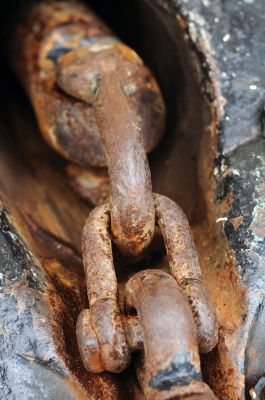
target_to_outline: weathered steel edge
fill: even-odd
[[[227,2],[213,1],[206,7],[207,1],[190,1],[186,2],[166,1],[171,6],[177,7],[177,12],[186,17],[189,32],[188,39],[200,56],[203,64],[205,62],[204,70],[206,78],[211,78],[211,72],[215,74],[222,96],[226,99],[225,116],[220,118],[220,159],[226,161],[217,165],[218,169],[217,177],[220,183],[218,195],[220,199],[230,190],[234,196],[234,201],[227,215],[228,219],[243,215],[243,221],[238,230],[234,230],[233,226],[228,220],[225,228],[228,239],[237,256],[239,271],[249,290],[249,298],[253,307],[249,313],[246,322],[245,332],[247,336],[253,315],[262,309],[264,286],[262,275],[262,263],[264,263],[264,241],[252,231],[257,232],[256,222],[252,225],[253,220],[257,222],[257,216],[260,209],[264,209],[264,194],[257,189],[263,181],[264,167],[264,143],[261,137],[262,129],[262,114],[263,110],[262,97],[263,88],[262,73],[262,63],[256,61],[263,58],[264,45],[262,40],[264,28],[262,24],[263,17],[261,10],[262,1],[255,2],[255,6],[251,13],[255,18],[252,34],[256,37],[247,46],[245,42],[248,26],[240,25],[239,31],[246,29],[241,38],[244,47],[242,51],[238,56],[238,64],[233,63],[234,52],[232,47],[233,37],[225,27],[231,27],[228,23],[233,17],[224,16],[225,12],[229,15],[229,8],[233,8],[235,13],[236,7],[243,7],[243,13],[241,17],[248,15],[249,6],[248,2],[235,2],[231,5]],[[233,74],[229,72],[229,80],[222,71],[226,72],[233,65],[237,76],[242,73],[243,84],[234,79]],[[253,85],[259,87],[255,89],[249,89],[253,75],[260,80],[255,79]],[[210,62],[209,58],[217,67],[214,73]],[[239,147],[242,143],[255,139],[252,143]],[[199,47],[203,42],[206,35],[207,41],[201,49]],[[221,10],[222,12],[219,17],[215,10]],[[250,54],[246,60],[243,53]],[[258,69],[258,76],[254,75],[255,69]],[[219,23],[215,22],[215,18],[220,18]],[[200,20],[206,22],[201,25]],[[226,34],[230,34],[228,40]],[[219,103],[223,103],[222,98]],[[224,118],[228,116],[230,120]],[[241,368],[245,368],[242,363]],[[225,154],[225,158],[221,157]]]
[[[228,154],[240,145],[260,136],[263,132],[264,96],[265,58],[265,48],[264,37],[265,31],[264,2],[260,0],[236,0],[232,2],[227,0],[164,0],[160,2],[163,7],[168,7],[171,11],[185,19],[187,23],[187,38],[198,53],[201,58],[201,64],[206,80],[202,85],[207,85],[207,78],[220,89],[222,97],[218,99],[219,107],[223,108],[224,114],[222,120],[222,148],[223,154]]]
[[[265,289],[264,267],[265,257],[265,187],[264,183],[265,173],[265,144],[263,136],[264,101],[265,48],[264,37],[265,29],[263,9],[264,5],[262,0],[227,1],[223,0],[164,0],[157,2],[175,16],[184,20],[186,24],[184,37],[197,55],[202,71],[201,87],[207,99],[216,109],[219,134],[218,143],[218,151],[214,173],[217,183],[216,200],[221,201],[230,193],[232,201],[228,211],[222,215],[225,221],[224,230],[230,246],[236,256],[238,272],[247,289],[248,312],[243,326],[237,336],[235,354],[240,374],[246,374],[246,390],[256,384],[256,394],[260,397],[264,386],[265,365],[262,361],[264,349],[261,333],[265,318],[263,310]],[[235,217],[240,226],[232,224]]]
[[[55,385],[59,375],[62,381],[67,377],[67,371],[63,365],[55,356],[56,351],[49,336],[43,337],[43,330],[47,316],[41,298],[46,297],[49,284],[42,268],[37,266],[28,250],[15,230],[10,224],[8,213],[2,208],[0,216],[0,235],[1,251],[0,266],[1,274],[0,278],[1,308],[1,356],[2,360],[1,373],[1,393],[0,398],[5,399],[18,396],[22,399],[32,395],[33,386],[35,394],[42,395],[41,381],[34,379],[33,385],[32,376],[42,375],[42,385],[46,380],[50,387],[49,392],[52,386]],[[23,385],[27,375],[29,386]],[[37,316],[42,315],[42,324]],[[42,331],[42,339],[38,338]]]
[[[0,201],[0,313],[1,317],[0,328],[1,361],[0,376],[0,400],[22,399],[49,399],[54,398],[68,400],[83,400],[104,398],[110,400],[126,398],[130,399],[131,395],[118,378],[105,374],[99,374],[93,375],[86,373],[77,354],[75,360],[76,364],[73,370],[64,335],[62,316],[67,316],[70,324],[75,325],[53,283],[38,259],[31,252],[16,228],[17,223],[8,212]],[[75,340],[70,338],[73,349]],[[79,379],[81,374],[85,379]],[[72,297],[71,302],[77,301]]]

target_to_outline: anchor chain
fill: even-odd
[[[165,109],[161,93],[151,73],[134,51],[119,41],[92,12],[78,2],[55,2],[36,3],[14,36],[12,53],[16,55],[13,65],[31,100],[43,135],[49,144],[59,153],[98,180],[95,168],[107,166],[109,179],[109,194],[107,200],[93,209],[86,220],[82,236],[82,250],[89,304],[89,310],[83,310],[77,320],[77,338],[80,352],[85,368],[91,372],[121,372],[130,364],[132,352],[139,351],[144,352],[144,368],[138,367],[140,380],[147,399],[192,398],[215,399],[208,385],[202,383],[199,354],[209,352],[217,343],[217,320],[201,272],[187,219],[178,205],[162,195],[152,193],[151,176],[146,153],[157,145],[164,129]],[[147,269],[132,276],[126,284],[124,313],[121,308],[118,284],[112,256],[112,241],[126,257],[139,257],[149,245],[154,235],[155,224],[159,227],[164,239],[168,262],[161,270]],[[103,172],[104,192],[81,188],[96,203],[108,194]]]
[[[120,372],[126,368],[131,360],[131,353],[145,348],[145,358],[143,386],[147,399],[159,399],[158,393],[164,392],[165,399],[174,392],[174,396],[195,395],[202,391],[204,398],[214,398],[209,388],[201,382],[201,375],[198,351],[205,353],[213,349],[217,342],[217,324],[215,314],[206,289],[203,284],[202,278],[188,223],[183,212],[173,201],[162,195],[154,194],[156,222],[160,228],[163,235],[168,258],[170,276],[166,271],[149,269],[133,275],[126,285],[126,303],[128,309],[136,308],[138,316],[122,314],[119,303],[119,294],[112,253],[110,217],[110,203],[108,202],[95,208],[90,214],[83,229],[82,242],[83,259],[90,309],[82,311],[77,320],[77,338],[81,356],[85,367],[92,372]],[[178,371],[170,378],[172,368]],[[189,371],[188,378],[186,368],[188,364]],[[169,387],[165,382],[171,379]],[[166,367],[161,371],[161,365]]]

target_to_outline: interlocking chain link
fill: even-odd
[[[53,148],[65,157],[85,167],[108,165],[110,181],[111,221],[114,240],[122,251],[130,255],[141,254],[144,248],[150,243],[154,230],[154,211],[151,190],[151,179],[145,151],[149,151],[156,146],[164,129],[165,109],[160,91],[152,75],[135,52],[122,43],[89,11],[79,3],[42,2],[31,9],[24,26],[20,26],[13,42],[14,66],[30,97],[36,113],[42,134]]]
[[[95,208],[90,214],[83,229],[82,244],[84,266],[89,299],[90,310],[85,310],[80,314],[77,324],[77,335],[80,352],[85,366],[89,371],[96,372],[106,371],[119,372],[125,369],[130,361],[130,353],[143,348],[144,337],[145,363],[143,385],[147,398],[153,399],[157,398],[155,394],[168,378],[169,372],[166,367],[163,374],[160,370],[161,365],[174,366],[178,373],[168,392],[168,396],[173,394],[180,396],[186,394],[198,393],[198,386],[205,396],[209,391],[208,387],[201,385],[201,375],[197,343],[201,352],[209,352],[217,344],[217,320],[206,289],[203,284],[202,278],[187,219],[181,209],[171,200],[164,196],[155,194],[154,198],[156,221],[162,232],[168,257],[169,270],[173,278],[164,271],[158,270],[146,270],[133,276],[126,285],[126,298],[127,308],[136,308],[140,320],[129,315],[124,317],[120,311],[118,285],[112,255],[110,218],[110,204],[106,203]],[[186,390],[179,388],[179,383],[185,381]],[[190,371],[189,377],[185,378],[187,364]],[[193,381],[192,390],[189,386]]]
[[[180,207],[171,200],[161,195],[152,193],[151,176],[146,154],[157,145],[163,131],[165,118],[165,109],[160,91],[152,75],[135,52],[120,42],[92,12],[77,2],[39,2],[28,12],[26,20],[19,26],[13,40],[14,67],[27,91],[35,110],[42,134],[53,148],[69,160],[83,168],[87,168],[87,174],[93,176],[92,167],[107,166],[110,185],[108,201],[94,208],[88,217],[82,234],[82,251],[90,309],[81,311],[77,323],[77,339],[84,366],[91,372],[122,372],[131,361],[131,353],[144,349],[144,369],[138,368],[139,376],[147,399],[165,399],[198,396],[205,399],[214,399],[211,390],[201,380],[199,352],[209,352],[217,343],[217,324],[216,317],[203,281],[188,222]],[[126,284],[124,309],[126,314],[121,312],[118,286],[112,255],[112,240],[126,256],[140,256],[153,238],[155,222],[159,227],[164,239],[168,262],[167,271],[149,269],[133,275]],[[96,199],[95,192],[86,184],[86,197]]]

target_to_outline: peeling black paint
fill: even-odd
[[[197,372],[194,366],[191,361],[192,356],[189,352],[185,351],[180,351],[175,357],[170,364],[168,368],[163,369],[159,369],[157,374],[152,378],[149,384],[150,387],[159,391],[169,390],[173,387],[178,386],[184,386],[190,384],[193,380],[198,381],[202,380],[201,374]]]

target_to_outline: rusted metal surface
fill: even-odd
[[[91,313],[89,309],[84,309],[79,315],[77,320],[76,329],[79,350],[85,367],[89,372],[98,373],[106,370],[106,363],[104,364],[102,360],[102,351],[97,336],[96,331],[93,326],[91,319]],[[143,336],[141,327],[137,316],[122,316],[122,323],[127,344],[130,351],[131,352],[143,349]],[[110,356],[114,356],[112,353]]]
[[[100,82],[96,90],[96,98],[93,104],[95,108],[95,113],[107,159],[110,181],[111,221],[113,237],[119,248],[125,253],[133,255],[141,254],[144,248],[149,244],[154,232],[154,211],[150,172],[142,139],[142,133],[137,122],[137,114],[131,110],[120,82],[127,79],[128,71],[133,74],[132,68],[123,61],[129,50],[121,46],[101,51],[91,51],[85,47],[76,52],[65,55],[59,62],[61,74],[58,79],[58,84],[72,95],[81,97],[89,91],[90,80],[86,82],[88,71],[97,70],[100,77]],[[120,59],[116,60],[118,54]]]
[[[86,368],[92,372],[110,371],[119,372],[128,366],[131,352],[144,348],[145,354],[143,381],[143,388],[147,399],[163,399],[189,397],[197,395],[202,398],[215,398],[210,390],[201,380],[201,375],[197,339],[198,335],[200,351],[209,352],[217,344],[217,327],[216,318],[204,285],[186,218],[180,208],[172,201],[162,195],[154,195],[157,221],[164,236],[170,267],[173,277],[161,270],[148,270],[140,272],[132,277],[126,285],[125,294],[127,306],[136,309],[139,319],[122,316],[120,308],[118,286],[112,255],[110,216],[110,206],[108,202],[95,208],[90,214],[83,229],[82,242],[83,259],[90,309],[82,311],[78,318],[76,329],[80,353]],[[176,273],[177,266],[180,271],[185,267],[183,272]],[[193,313],[197,326],[197,333],[193,319]]]
[[[218,331],[216,315],[207,290],[204,285],[202,276],[198,260],[187,219],[180,207],[176,203],[164,196],[155,194],[154,197],[157,222],[160,227],[164,238],[168,259],[170,271],[178,283],[189,299],[195,321],[196,321],[199,346],[201,352],[208,352],[214,348],[218,340]]]
[[[136,309],[143,332],[144,344],[144,369],[142,379],[143,389],[147,400],[186,399],[216,399],[209,388],[202,380],[195,328],[190,307],[187,299],[173,277],[161,270],[148,269],[135,274],[126,285],[126,295],[127,307]]]
[[[99,39],[97,34],[93,36],[74,39],[75,44],[67,48],[69,37],[57,47],[57,40],[62,32],[58,32],[46,42],[40,71],[47,74],[43,87],[49,87],[47,76],[52,84],[52,90],[58,90],[60,101],[63,95],[66,109],[73,100],[92,109],[96,130],[98,129],[101,149],[103,145],[107,158],[97,165],[107,162],[110,175],[110,205],[103,204],[100,217],[99,208],[94,211],[86,224],[84,235],[91,241],[83,246],[90,310],[82,311],[77,324],[78,339],[86,367],[95,373],[105,370],[118,372],[124,369],[130,360],[130,352],[146,346],[141,322],[136,318],[125,319],[120,313],[117,284],[113,265],[110,232],[121,250],[125,253],[135,255],[142,253],[143,249],[149,244],[153,234],[155,217],[149,169],[144,149],[145,142],[140,135],[139,109],[131,103],[129,97],[134,95],[135,88],[133,84],[125,82],[128,76],[134,75],[136,80],[145,74],[142,64],[137,56],[129,49],[104,33]],[[165,239],[171,272],[189,299],[197,325],[200,351],[209,352],[217,343],[217,324],[207,291],[204,287],[196,255],[185,216],[167,199],[155,196],[157,219]],[[146,356],[146,367],[143,376],[144,386],[148,398],[165,399],[172,396],[154,385],[150,390],[148,372],[152,375],[155,370]],[[175,396],[197,399],[202,398],[213,398],[212,392],[201,382],[198,387],[193,386],[193,392],[185,392],[186,388]],[[39,115],[45,108],[42,100],[34,104],[41,125],[46,127],[50,124],[45,114]],[[142,121],[146,121],[151,131],[156,133],[156,141],[159,136],[152,125],[156,119],[147,115],[140,115]],[[71,152],[62,145],[61,154],[80,164],[87,165],[81,158],[69,156]],[[163,104],[159,98],[159,90],[157,89],[158,120],[163,122]],[[66,35],[76,34],[81,25],[69,31],[67,26],[60,26]],[[140,313],[148,317],[151,311],[136,302]],[[80,113],[76,119],[71,114],[71,123],[73,127],[81,118],[84,109],[79,108]],[[166,289],[154,282],[157,293],[166,296]],[[69,114],[70,107],[65,114],[61,108],[63,119],[61,127],[69,125],[64,116]],[[97,191],[90,196],[93,200],[106,194]],[[151,350],[157,350],[158,339],[151,346]],[[43,26],[34,29],[40,37]],[[197,360],[193,364],[198,366],[198,350],[196,345]],[[45,70],[47,62],[51,62],[50,69]],[[164,368],[158,378],[164,379]],[[76,146],[67,139],[64,143]],[[141,111],[148,108],[141,103]],[[99,152],[91,158],[101,157]],[[91,139],[90,145],[98,142]],[[144,78],[143,86],[149,80]],[[58,3],[58,11],[63,3]],[[87,141],[84,135],[83,144]],[[103,270],[101,262],[104,258]],[[161,364],[157,357],[157,365]]]
[[[82,238],[82,246],[83,260],[91,314],[91,321],[96,333],[99,345],[101,355],[102,365],[99,364],[98,369],[100,372],[103,364],[105,370],[115,372],[119,372],[126,368],[130,361],[130,353],[126,341],[118,301],[118,292],[116,276],[113,264],[111,239],[110,232],[110,209],[108,203],[97,207],[91,212],[84,226]]]
[[[151,176],[150,171],[142,141],[141,132],[138,127],[136,115],[129,111],[128,103],[124,100],[124,96],[117,79],[121,72],[121,70],[111,73],[101,82],[102,87],[99,90],[97,103],[96,107],[98,119],[102,134],[103,143],[106,150],[110,180],[111,228],[114,240],[122,251],[127,254],[138,255],[142,253],[144,248],[149,244],[153,236],[154,228],[155,216],[152,193]],[[108,99],[112,99],[110,104]]]
[[[161,270],[148,269],[140,272],[133,276],[126,285],[126,302],[129,309],[136,309],[139,318],[128,315],[123,317],[123,324],[126,334],[126,338],[130,352],[144,348],[144,368],[142,374],[140,369],[140,379],[146,399],[163,400],[172,398],[179,399],[185,398],[190,399],[216,399],[209,388],[202,380],[195,328],[190,307],[186,297],[178,286],[173,277]],[[91,320],[91,312],[86,309],[80,313],[77,324],[77,331],[79,347],[85,367],[93,373],[105,368],[102,359],[104,355],[99,343],[96,329]],[[114,352],[110,356],[115,357]]]
[[[86,371],[79,356],[75,333],[75,325],[78,312],[87,306],[86,291],[82,262],[78,248],[81,227],[89,210],[69,188],[58,164],[53,164],[53,156],[39,139],[34,125],[25,123],[25,107],[21,112],[22,120],[19,120],[19,107],[14,108],[22,137],[13,137],[10,145],[9,130],[1,128],[0,163],[0,241],[1,255],[0,259],[1,333],[1,385],[0,398],[4,400],[26,400],[30,398],[70,400],[98,400],[103,399],[114,400],[131,398],[130,388],[121,383],[122,378],[108,374],[91,374]],[[38,155],[35,160],[29,151],[28,145],[36,150]],[[53,207],[55,203],[60,204],[61,208]],[[18,185],[18,172],[20,185]]]
[[[100,136],[100,129],[95,113],[96,95],[104,69],[93,63],[98,57],[102,58],[112,56],[104,65],[114,66],[122,58],[126,68],[126,74],[120,82],[121,87],[131,109],[135,111],[139,126],[143,134],[146,151],[150,151],[159,142],[164,126],[164,105],[158,87],[149,71],[135,53],[120,42],[110,31],[87,7],[77,2],[53,1],[55,2],[41,2],[28,9],[23,23],[19,24],[13,36],[11,57],[14,67],[33,104],[42,134],[51,146],[65,157],[79,164],[99,166],[106,165],[106,160]],[[57,64],[65,57],[83,61],[82,54],[89,58],[91,64],[85,76],[79,77],[79,83],[76,87],[77,76],[80,66],[76,70],[69,68],[64,70]],[[72,74],[70,81],[66,80],[68,73]],[[74,81],[74,91],[71,82]],[[148,108],[144,106],[147,101]]]
[[[127,254],[139,255],[152,239],[154,228],[154,212],[151,185],[150,173],[145,152],[151,150],[158,142],[164,129],[164,104],[158,87],[151,74],[134,51],[118,41],[90,11],[78,3],[55,2],[51,3],[42,2],[30,10],[26,23],[19,26],[14,37],[14,42],[16,57],[13,64],[28,93],[34,107],[42,133],[46,139],[59,153],[73,161],[85,165],[108,165],[110,177],[111,220],[114,239],[119,247]]]
[[[138,316],[132,315],[125,315],[123,319],[123,324],[128,345],[131,352],[134,352],[138,350],[142,350],[144,345],[144,341],[142,329]]]
[[[102,168],[88,167],[84,168],[78,165],[74,164],[70,164],[66,167],[66,171],[68,178],[69,182],[74,191],[80,195],[83,199],[87,200],[94,206],[98,205],[105,201],[109,197],[110,187],[108,173],[106,168]]]
[[[104,371],[104,366],[101,360],[100,348],[95,331],[93,330],[93,326],[91,320],[90,310],[86,309],[82,310],[78,317],[76,325],[76,329],[78,346],[82,361],[86,369],[92,373],[96,373]]]

